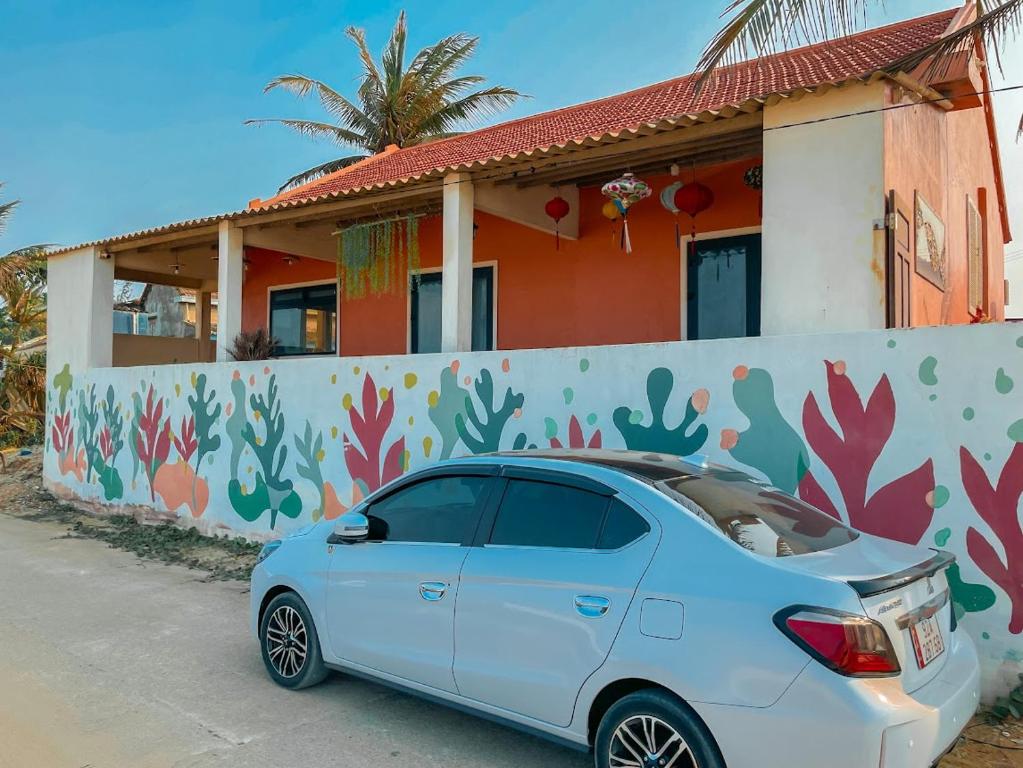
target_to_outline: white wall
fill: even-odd
[[[72,371],[112,365],[114,259],[100,259],[100,249],[89,247],[49,258],[47,282],[47,316],[48,364],[52,372],[54,359],[60,361],[60,365],[67,363]]]
[[[1012,477],[1023,473],[1023,328],[1009,323],[881,331],[581,348],[94,369],[70,376],[50,357],[45,484],[55,492],[155,519],[171,519],[209,533],[232,533],[263,540],[323,518],[334,519],[367,492],[403,472],[452,456],[532,445],[625,447],[684,455],[697,453],[752,472],[875,535],[951,550],[959,559],[958,581],[953,587],[963,622],[980,647],[989,692],[1016,682],[1023,622],[1023,584],[1014,576],[1023,560],[1023,541]],[[196,439],[171,442],[165,430]]]
[[[884,217],[882,112],[853,117],[843,116],[883,107],[884,87],[879,84],[851,86],[765,108],[764,126],[762,332],[766,335],[797,332],[875,329],[885,327],[883,231],[874,232],[874,223]],[[834,117],[824,122],[809,122]]]

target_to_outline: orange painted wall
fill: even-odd
[[[987,312],[994,319],[1004,319],[1003,268],[1004,240],[998,207],[993,163],[983,107],[947,112],[931,105],[922,104],[888,111],[885,115],[885,189],[895,189],[908,206],[914,206],[914,193],[918,191],[944,222],[949,274],[947,288],[943,291],[915,272],[911,287],[912,323],[916,326],[969,322],[967,236],[967,194],[975,202],[986,223]],[[889,103],[908,103],[894,87],[889,94]]]
[[[677,179],[666,175],[647,178],[655,193],[630,211],[629,220],[634,251],[627,255],[619,248],[620,221],[613,225],[600,214],[605,199],[595,187],[580,192],[580,237],[576,242],[562,237],[560,250],[555,249],[554,236],[477,210],[475,218],[478,228],[474,245],[474,261],[497,263],[497,348],[509,349],[679,340],[681,325],[681,260],[675,245],[675,218],[661,206],[657,196],[663,188]],[[399,354],[408,351],[408,296],[386,295],[340,302],[341,355]],[[759,194],[743,184],[743,173],[754,161],[748,160],[700,170],[698,178],[716,193],[715,205],[698,217],[700,233],[760,226]],[[270,285],[334,278],[334,265],[305,258],[288,267],[277,253],[247,248],[250,264],[243,293],[243,324],[247,329],[266,323],[267,289]],[[420,259],[422,268],[440,268],[442,261],[441,221],[439,215],[420,222]],[[681,213],[677,219],[684,232],[689,230],[689,218]]]

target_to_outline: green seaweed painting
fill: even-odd
[[[495,409],[493,376],[485,367],[473,384],[482,408],[482,415],[477,413],[470,394],[465,396],[465,413],[455,413],[455,425],[458,435],[473,454],[487,453],[499,450],[501,437],[507,422],[524,403],[524,393],[513,393],[511,386],[506,389],[500,408]],[[475,434],[468,429],[467,421],[473,426]],[[485,422],[481,416],[487,417]],[[525,440],[524,434],[520,440]]]
[[[471,394],[457,383],[457,363],[450,366],[446,366],[441,370],[439,391],[431,391],[428,397],[428,417],[441,435],[441,444],[440,459],[449,459],[460,439],[456,421],[460,416],[464,421],[468,402]]]
[[[743,431],[727,430],[722,433],[722,445],[737,461],[760,470],[774,485],[787,493],[795,494],[809,466],[809,458],[806,446],[799,434],[782,415],[776,403],[774,383],[770,373],[764,369],[739,366],[733,372],[733,398],[737,407],[749,421],[749,427]]]
[[[93,472],[99,473],[103,465],[103,460],[99,445],[99,413],[94,383],[88,389],[79,391],[79,404],[78,408],[79,432],[81,443],[85,451],[86,463],[86,482],[91,484]]]
[[[613,410],[612,420],[624,439],[628,449],[666,453],[681,456],[693,455],[703,448],[709,433],[708,427],[703,423],[690,430],[699,417],[706,409],[708,398],[706,390],[698,390],[688,399],[683,420],[673,428],[667,427],[664,420],[664,412],[674,385],[674,376],[668,368],[654,368],[648,375],[646,389],[651,412],[651,423],[647,425],[642,424],[642,414],[624,405]]]
[[[301,462],[296,464],[296,470],[299,476],[311,482],[316,488],[320,498],[320,503],[311,513],[312,520],[316,522],[323,516],[327,502],[325,486],[320,464],[324,455],[323,446],[323,431],[317,431],[314,435],[311,423],[307,419],[303,436],[295,435],[294,440]]]
[[[102,461],[97,469],[99,481],[104,490],[104,497],[109,501],[122,498],[124,491],[123,482],[115,465],[117,457],[123,447],[123,439],[124,419],[119,405],[115,403],[115,393],[112,385],[108,385],[105,399],[101,404],[104,426],[99,438],[99,448]]]
[[[289,448],[283,442],[285,423],[279,399],[275,375],[271,375],[268,380],[266,396],[253,394],[248,398],[254,421],[265,425],[263,435],[258,435],[254,423],[246,421],[240,433],[241,438],[255,456],[260,466],[256,473],[254,487],[251,493],[246,493],[236,476],[229,482],[228,493],[233,507],[241,518],[252,523],[269,510],[270,514],[270,528],[274,530],[278,514],[294,519],[301,515],[302,505],[301,498],[294,489],[293,481],[282,477]],[[242,409],[236,409],[231,417],[235,418]],[[228,436],[232,436],[230,422]],[[233,444],[233,455],[238,445]],[[237,450],[239,458],[242,450]],[[236,389],[233,381],[232,390]]]

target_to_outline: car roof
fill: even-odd
[[[673,454],[627,450],[599,449],[531,449],[515,451],[507,451],[481,455],[475,458],[491,463],[496,459],[503,464],[502,459],[538,460],[542,463],[553,462],[573,462],[611,470],[632,476],[649,483],[683,477],[699,477],[712,473],[715,468],[701,456],[681,457]]]

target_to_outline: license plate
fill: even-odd
[[[936,616],[932,616],[910,627],[910,631],[916,658],[919,668],[923,668],[944,652],[944,645],[938,621]]]

